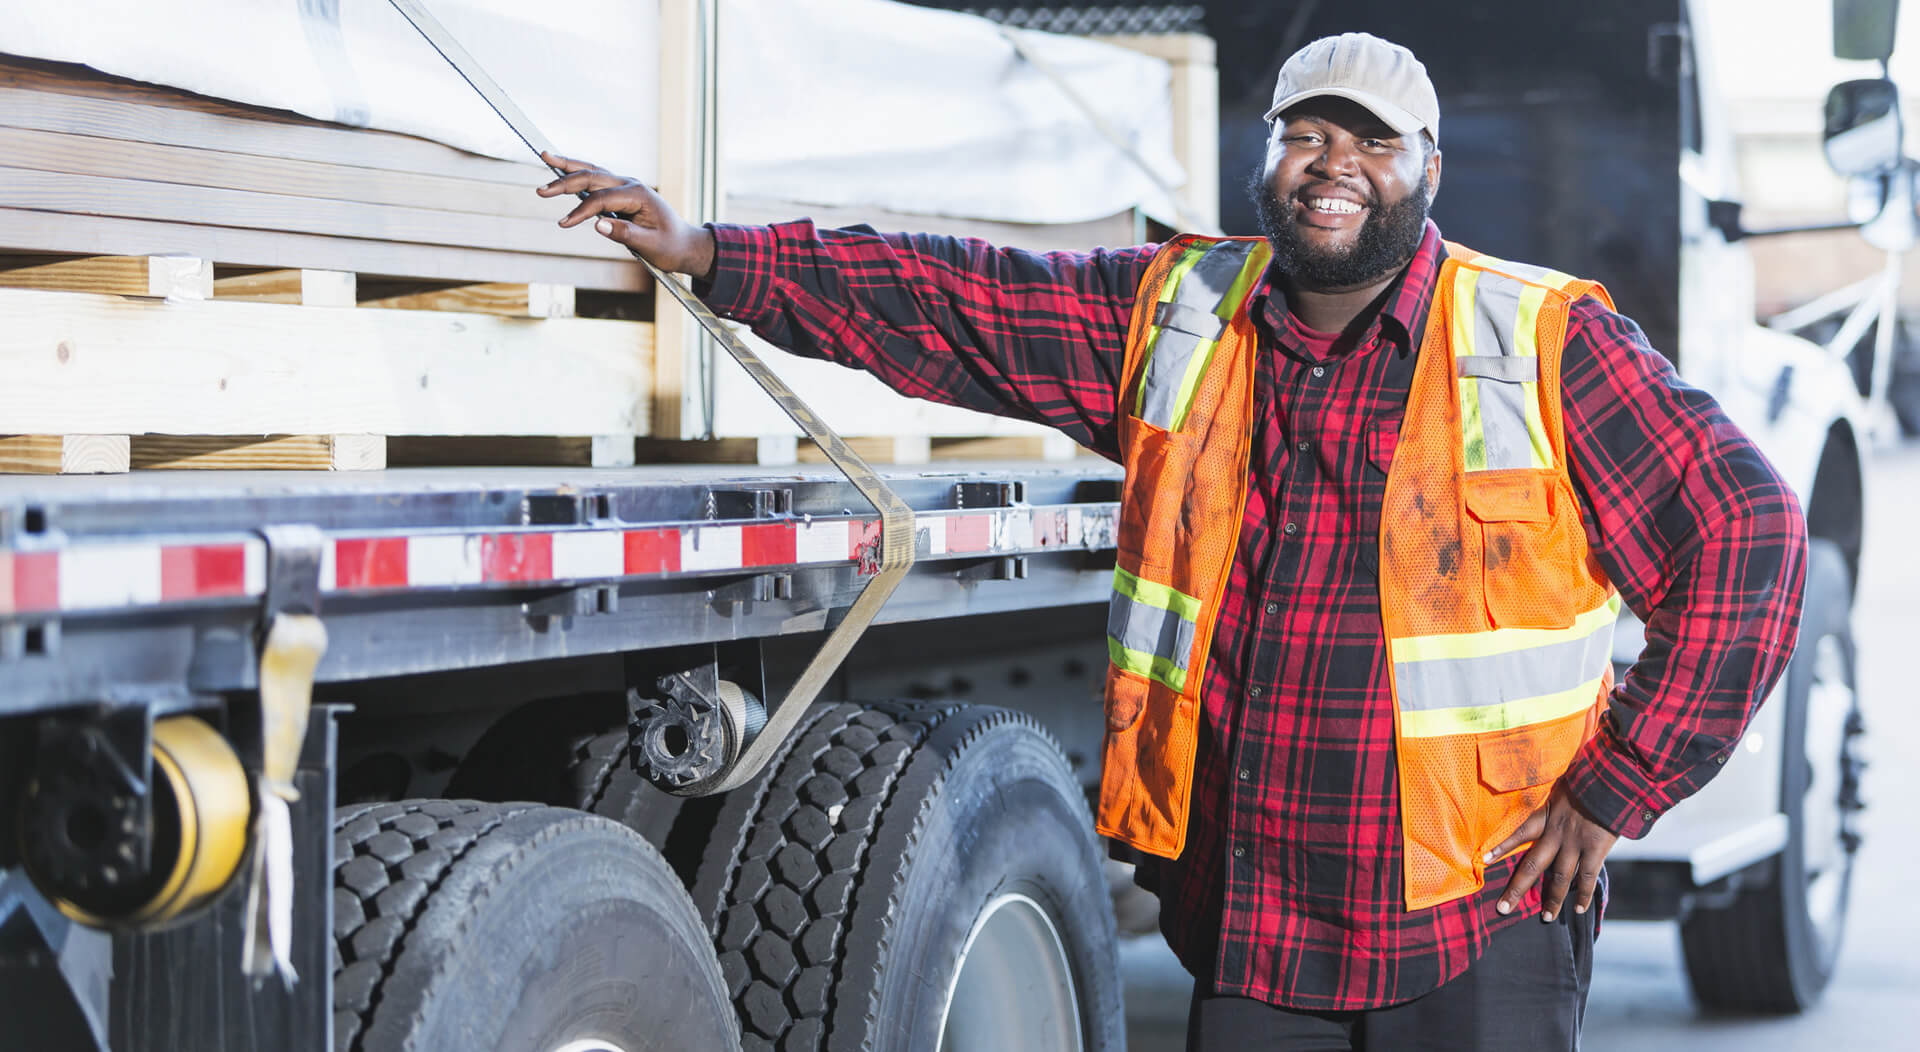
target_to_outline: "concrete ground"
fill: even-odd
[[[1907,663],[1920,634],[1920,448],[1909,447],[1876,458],[1869,497],[1867,549],[1854,622],[1860,658],[1859,684],[1870,731],[1865,841],[1858,864],[1840,968],[1822,1004],[1800,1017],[1754,1020],[1704,1018],[1690,1001],[1673,924],[1608,923],[1599,943],[1583,1046],[1593,1052],[1667,1050],[1698,1052],[1804,1052],[1825,1049],[1863,1052],[1920,1048],[1920,924],[1915,903],[1901,892],[1920,888],[1920,826],[1914,801],[1920,801],[1920,708],[1912,688],[1918,674]],[[1191,981],[1157,937],[1131,940],[1123,945],[1129,1044],[1133,1052],[1179,1052],[1184,1046],[1184,1022]]]

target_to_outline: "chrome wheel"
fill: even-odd
[[[1820,960],[1831,961],[1837,949],[1846,910],[1849,872],[1859,840],[1853,820],[1860,807],[1858,776],[1862,764],[1857,752],[1861,727],[1849,654],[1839,636],[1827,635],[1816,641],[1804,741],[1808,766],[1807,790],[1804,800],[1805,833],[1801,842],[1807,884],[1806,905]]]
[[[1080,1052],[1084,1047],[1075,988],[1066,948],[1050,916],[1033,898],[1011,892],[992,900],[977,918],[958,959],[943,1011],[940,1046],[941,1052],[989,1052],[1017,1048],[1041,1048],[1063,1052]]]

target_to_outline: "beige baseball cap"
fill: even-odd
[[[1424,128],[1437,144],[1439,108],[1436,92],[1423,64],[1408,49],[1367,33],[1347,33],[1314,40],[1291,56],[1283,66],[1277,79],[1272,106],[1264,117],[1270,124],[1279,114],[1307,98],[1330,95],[1345,98],[1362,105],[1403,136]]]

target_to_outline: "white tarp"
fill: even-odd
[[[878,0],[722,0],[721,49],[724,176],[730,194],[1033,223],[1079,222],[1141,206],[1159,216],[1172,215],[1150,178],[1107,141],[1061,87],[1021,58],[995,25],[981,18]],[[1026,32],[1021,39],[1174,187],[1185,181],[1173,154],[1170,74],[1165,61],[1081,38]]]
[[[481,154],[538,163],[476,95],[385,0],[14,0],[0,20],[0,52],[87,65],[110,74],[253,105],[283,109],[325,120],[412,134]],[[657,170],[658,78],[650,61],[636,61],[657,37],[658,4],[628,0],[575,0],[563,6],[512,0],[432,0],[431,9],[555,143],[592,143],[604,162],[649,177]]]
[[[729,194],[1021,222],[1078,222],[1141,206],[1158,215],[1171,214],[1150,180],[1100,135],[1061,88],[1032,66],[985,20],[880,0],[719,0],[723,179]],[[89,65],[106,73],[323,119],[417,135],[477,153],[527,161],[526,149],[384,0],[14,0],[0,19],[0,53]],[[651,0],[578,0],[562,5],[513,0],[432,0],[431,8],[561,149],[646,179],[657,175],[659,5]],[[1022,38],[1174,186],[1184,179],[1172,155],[1169,73],[1162,61],[1082,39],[1030,34]]]

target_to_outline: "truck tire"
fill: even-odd
[[[1099,844],[1081,791],[1057,745],[1028,717],[1003,710],[950,704],[821,705],[787,751],[758,780],[724,796],[690,890],[715,939],[726,983],[740,1014],[746,1049],[915,1052],[1044,1048],[1054,1052],[1124,1048],[1116,936]]]
[[[1789,818],[1789,841],[1777,861],[1773,880],[1742,890],[1728,907],[1694,909],[1680,922],[1681,942],[1690,985],[1699,1004],[1711,1010],[1746,1013],[1797,1013],[1817,1003],[1835,969],[1848,903],[1857,836],[1859,761],[1853,749],[1862,730],[1855,685],[1848,567],[1836,544],[1818,539],[1811,546],[1800,641],[1786,674],[1781,808]]]
[[[681,885],[654,849],[633,832],[603,818],[546,806],[415,799],[342,808],[336,815],[334,885],[335,983],[335,1052],[461,1049],[544,1052],[583,1047],[621,1052],[738,1048],[738,1025],[708,938]]]

